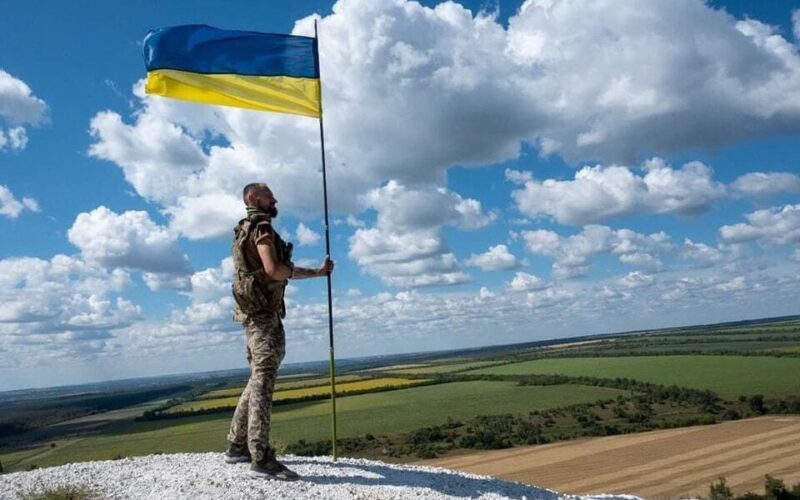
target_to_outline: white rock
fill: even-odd
[[[285,482],[258,477],[249,472],[249,464],[228,465],[220,453],[188,454],[154,455],[110,461],[75,463],[62,466],[8,474],[0,476],[0,500],[15,499],[22,493],[40,491],[66,485],[86,486],[108,500],[150,499],[154,500],[225,499],[237,500],[275,498],[298,499],[459,499],[463,498],[496,499],[618,499],[635,500],[634,496],[597,495],[589,497],[564,495],[547,489],[439,468],[388,464],[377,461],[343,458],[333,462],[330,457],[281,456],[281,460],[302,477],[298,482]]]

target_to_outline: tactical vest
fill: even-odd
[[[241,220],[235,229],[232,247],[232,255],[235,269],[233,277],[232,292],[234,299],[234,321],[244,321],[249,315],[279,312],[281,318],[285,317],[285,304],[283,298],[283,293],[288,280],[273,280],[268,276],[261,265],[255,271],[249,268],[246,257],[246,245],[249,244],[252,232],[259,223],[266,222],[261,218],[246,218]],[[277,233],[273,231],[275,247],[278,261],[287,264],[291,262],[292,244],[284,242]]]

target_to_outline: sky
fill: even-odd
[[[336,358],[482,346],[610,332],[798,314],[800,282],[800,1],[529,0],[524,2],[451,2],[388,0],[233,2],[120,2],[86,1],[68,4],[17,2],[5,6],[0,21],[0,370],[0,391],[144,376],[245,367],[243,332],[231,318],[231,230],[244,213],[240,189],[250,181],[268,182],[278,201],[277,231],[294,243],[296,265],[318,267],[325,254],[318,120],[311,118],[195,104],[144,95],[141,41],[150,28],[204,23],[222,28],[311,35],[318,19],[331,227]],[[326,280],[291,281],[288,291],[286,363],[328,359]]]

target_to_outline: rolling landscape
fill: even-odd
[[[652,497],[708,494],[709,485],[723,476],[736,494],[759,490],[767,473],[791,484],[800,481],[800,463],[793,459],[800,451],[800,317],[785,317],[732,323],[632,332],[454,351],[340,361],[337,382],[339,454],[401,463],[422,462],[549,487],[568,493],[628,493]],[[114,459],[151,454],[223,450],[230,418],[247,377],[247,370],[230,371],[118,382],[114,384],[0,393],[0,461],[5,473],[82,461]],[[324,363],[289,366],[281,372],[274,399],[272,439],[281,453],[312,456],[330,454],[330,390]]]

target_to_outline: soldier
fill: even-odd
[[[231,423],[225,460],[229,463],[251,462],[251,471],[274,478],[295,481],[299,476],[276,459],[274,450],[269,444],[269,434],[273,391],[278,368],[285,354],[285,335],[281,319],[285,316],[284,290],[289,279],[299,279],[325,276],[333,271],[334,265],[328,257],[318,269],[308,269],[294,266],[292,262],[292,244],[284,241],[272,226],[271,221],[277,214],[277,201],[268,186],[262,183],[252,183],[244,187],[243,200],[247,208],[247,217],[241,220],[234,230],[232,253],[235,267],[233,280],[234,320],[241,321],[245,329],[247,358],[251,369],[250,378],[240,398]]]

